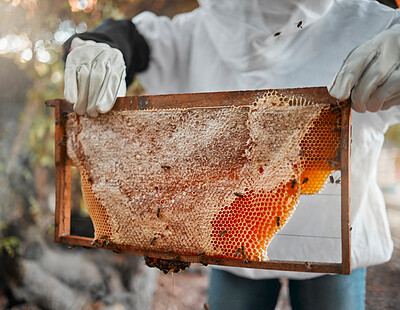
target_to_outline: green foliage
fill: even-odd
[[[20,246],[21,242],[20,239],[14,236],[8,236],[10,237],[0,238],[0,252],[1,254],[4,250],[6,252],[8,256],[13,257],[20,252]]]

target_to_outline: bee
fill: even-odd
[[[150,243],[150,245],[153,245],[154,243],[157,239],[157,237],[154,237]]]
[[[91,178],[86,179],[90,182],[92,182],[94,180]]]
[[[309,178],[307,177],[305,177],[302,182],[302,184],[304,184],[308,182],[309,180]]]
[[[240,246],[235,252],[234,256],[236,259],[239,255],[241,250]]]
[[[104,235],[99,238],[100,240],[105,239],[109,238],[108,237],[108,235]]]
[[[197,254],[199,256],[206,255],[206,252],[204,251]]]
[[[329,159],[328,164],[329,164],[333,167],[336,167],[334,168],[338,167],[338,163],[333,161],[330,161]]]
[[[304,155],[304,151],[302,150],[300,150],[299,155],[299,156],[303,156]]]
[[[299,28],[303,28],[302,25],[303,25],[303,21],[300,21],[298,22],[296,27]]]
[[[158,219],[160,216],[160,211],[161,211],[159,207],[157,210],[157,214],[156,215]]]
[[[169,169],[172,167],[168,165],[162,165],[161,168],[164,169]]]
[[[117,254],[121,254],[121,251],[118,249],[113,249],[113,252]]]
[[[208,266],[208,263],[203,261],[201,257],[199,260],[199,264],[200,263],[205,266]]]
[[[234,192],[234,196],[235,195],[240,198],[243,198],[245,196],[243,194],[236,192]]]
[[[333,176],[331,174],[329,177],[330,183],[332,183],[332,185],[335,181]]]
[[[221,262],[221,258],[217,258],[216,261],[217,263]]]
[[[330,129],[335,132],[339,132],[342,130],[338,127],[334,127]]]
[[[92,246],[96,245],[96,244],[98,241],[98,239],[95,239],[91,244]]]
[[[341,110],[339,106],[337,105],[336,105],[332,107],[330,111],[332,112],[336,112]]]
[[[166,254],[171,254],[174,252],[170,250],[168,252],[167,250],[163,252]]]
[[[311,270],[311,262],[305,262],[306,270],[309,271]]]
[[[280,218],[278,215],[276,218],[276,222],[278,227],[280,226]]]
[[[76,246],[74,245],[70,245],[69,244],[68,249],[72,249]]]
[[[352,229],[354,228],[350,227],[350,231],[352,231]]]
[[[248,262],[247,257],[245,253],[245,249],[243,245],[241,248],[242,257],[245,263],[247,264]]]
[[[279,31],[275,33],[274,36],[275,37],[280,35],[282,33]]]
[[[228,231],[224,230],[219,234],[219,237],[223,237],[227,232]]]
[[[209,310],[210,309],[207,303],[203,303],[205,304],[203,306],[204,310]]]
[[[291,182],[291,188],[293,189],[295,187],[296,181],[294,178]]]

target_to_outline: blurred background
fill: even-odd
[[[53,244],[55,193],[54,157],[54,123],[53,110],[44,106],[45,99],[63,98],[63,64],[61,60],[62,45],[72,34],[84,32],[95,27],[106,18],[130,18],[143,11],[150,10],[157,14],[170,16],[193,9],[198,6],[195,0],[131,0],[127,1],[67,0],[63,1],[41,0],[0,0],[0,309],[194,309],[202,309],[206,299],[208,268],[195,266],[178,275],[164,275],[145,266],[142,258],[132,255],[119,255],[101,250],[69,249],[67,245]],[[385,192],[395,245],[395,253],[390,263],[369,269],[368,278],[367,309],[395,309],[399,303],[398,291],[400,272],[400,125],[389,129],[379,171],[379,182]],[[78,186],[74,200],[73,218],[77,223],[76,227],[89,234],[92,228],[87,220],[87,213],[80,198]],[[141,95],[144,91],[136,80],[128,91],[128,95]],[[290,309],[284,289],[277,309]],[[384,1],[387,5],[394,6],[396,1]]]

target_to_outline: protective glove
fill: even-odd
[[[375,112],[379,110],[386,110],[395,105],[400,105],[400,27],[396,27],[382,32],[372,39],[354,49],[346,59],[331,85],[328,88],[329,93],[334,97],[341,100],[348,99],[351,92],[352,108],[358,112],[364,112],[366,111]]]
[[[92,117],[98,116],[98,113],[105,113],[111,110],[117,98],[126,94],[126,84],[125,79],[126,73],[123,55],[118,49],[110,47],[108,44],[95,42],[90,40],[82,40],[79,38],[73,38],[71,45],[71,52],[67,55],[65,70],[65,84],[64,95],[66,100],[74,104],[74,110],[77,114],[82,115],[86,113]]]

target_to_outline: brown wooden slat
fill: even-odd
[[[342,268],[340,263],[303,262],[274,260],[263,262],[254,262],[250,261],[247,263],[242,260],[236,259],[228,259],[195,255],[186,255],[144,250],[140,250],[127,246],[109,246],[91,245],[93,239],[79,236],[68,235],[60,238],[61,242],[86,247],[107,249],[122,253],[126,253],[152,257],[157,258],[181,261],[194,263],[227,266],[274,270],[279,270],[303,272],[326,273],[341,273]]]
[[[341,274],[351,274],[351,251],[350,228],[350,154],[351,132],[351,106],[349,102],[342,109],[342,119],[341,142],[341,227],[342,249],[342,267]]]
[[[124,97],[118,98],[113,108],[114,111],[129,110],[171,109],[182,108],[191,108],[195,107],[199,108],[229,106],[235,106],[252,105],[255,100],[264,94],[269,90],[256,90],[252,91],[241,91],[223,92],[201,93],[176,94],[166,95],[154,95],[134,97]],[[314,88],[279,89],[273,90],[287,97],[296,96],[302,96],[305,100],[331,104],[336,103],[336,99],[332,98],[325,87],[318,87]]]
[[[55,158],[56,180],[56,197],[55,220],[55,227],[54,240],[59,243],[61,236],[70,234],[71,210],[71,166],[67,164],[65,128],[67,117],[67,113],[65,109],[68,105],[62,100],[55,100],[51,101],[46,101],[46,106],[55,106]]]

